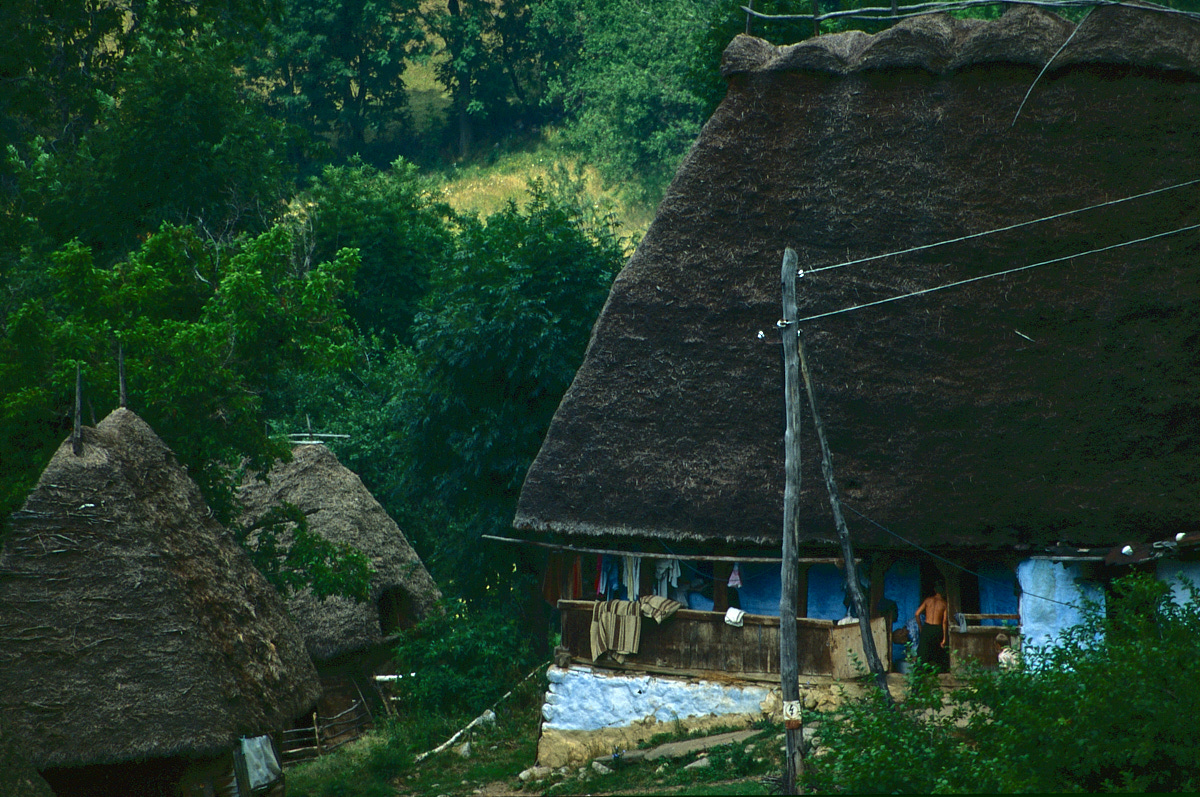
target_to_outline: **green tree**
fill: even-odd
[[[403,78],[407,58],[421,45],[425,35],[418,16],[419,4],[414,0],[283,0],[281,9],[268,26],[269,44],[249,60],[252,72],[267,88],[271,102],[284,118],[329,143],[342,157],[357,154],[375,163],[386,164],[396,157],[408,132],[407,99]]]
[[[634,2],[630,0],[548,0],[540,14],[578,43],[578,56],[552,88],[552,96],[563,103],[568,120],[567,139],[612,182],[626,186],[637,196],[654,200],[660,197],[684,153],[697,135],[704,120],[704,103],[686,80],[695,38],[707,24],[708,4],[702,0]]]
[[[317,370],[339,366],[350,351],[350,337],[340,299],[350,284],[359,258],[354,250],[342,250],[333,258],[309,267],[298,259],[291,228],[279,226],[236,246],[214,244],[190,228],[164,226],[125,260],[109,268],[95,264],[90,248],[74,242],[55,252],[45,265],[50,286],[49,294],[28,299],[13,311],[0,339],[0,457],[3,461],[0,516],[17,507],[69,427],[76,363],[84,368],[90,406],[99,414],[116,405],[115,347],[123,344],[132,408],[151,424],[185,464],[219,517],[232,518],[234,471],[244,459],[252,470],[264,470],[288,448],[266,435],[262,396],[271,392],[285,367]]]
[[[260,232],[282,211],[281,198],[291,186],[285,162],[286,143],[280,125],[270,120],[233,71],[233,50],[212,33],[203,31],[163,48],[147,37],[125,59],[115,95],[77,151],[54,158],[55,180],[40,183],[49,190],[26,201],[33,211],[53,240],[61,243],[77,237],[91,247],[98,260],[113,262],[165,222],[197,224],[215,238],[226,238],[241,231]]]
[[[430,274],[445,268],[451,259],[454,243],[449,220],[453,212],[443,203],[435,200],[431,184],[418,176],[415,166],[398,159],[388,170],[380,171],[354,158],[348,166],[327,166],[301,200],[312,227],[312,257],[319,261],[330,257],[341,248],[352,247],[361,251],[362,264],[357,273],[354,294],[347,299],[350,316],[361,330],[408,343],[410,325],[422,298],[428,290]]]
[[[542,103],[547,91],[548,69],[553,69],[552,60],[547,58],[547,48],[556,52],[559,46],[537,22],[534,5],[527,0],[448,0],[447,5],[426,16],[426,24],[441,43],[434,66],[436,77],[452,98],[451,115],[456,134],[459,156],[465,158],[470,152],[477,129],[485,125],[493,129],[501,129],[522,120],[535,121],[542,117]]]
[[[463,585],[463,592],[474,598],[510,579],[512,563],[477,544],[479,533],[503,531],[511,522],[519,489],[552,417],[581,360],[592,327],[622,257],[619,242],[608,230],[589,235],[573,212],[550,200],[541,186],[535,186],[524,210],[513,204],[482,222],[465,218],[457,243],[457,257],[452,267],[433,275],[433,287],[414,325],[414,350],[420,379],[407,393],[404,437],[411,450],[406,481],[413,505],[432,499],[458,520],[465,533],[439,535],[439,557],[450,573],[474,573],[475,583]]]

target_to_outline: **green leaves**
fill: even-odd
[[[238,540],[249,553],[256,567],[277,590],[284,593],[309,589],[318,600],[335,595],[345,596],[361,603],[370,599],[372,571],[366,556],[347,544],[334,543],[310,530],[304,512],[293,504],[285,502],[268,511],[251,526],[236,529]]]
[[[359,262],[356,251],[346,249],[307,269],[293,259],[293,231],[281,225],[238,246],[222,246],[202,239],[192,228],[164,226],[126,260],[108,268],[96,266],[88,248],[74,242],[53,253],[48,261],[49,295],[24,302],[13,312],[0,343],[0,453],[5,459],[5,514],[16,506],[63,435],[72,402],[75,362],[84,365],[87,402],[98,415],[117,405],[116,346],[123,345],[131,404],[175,451],[221,517],[232,516],[232,467],[245,457],[256,467],[266,468],[284,448],[265,434],[262,398],[285,368],[326,369],[345,363],[351,340],[341,302]]]
[[[663,0],[603,2],[596,0],[547,0],[543,14],[571,32],[567,35],[579,42],[579,53],[557,82],[552,96],[562,100],[570,119],[566,137],[591,162],[595,163],[609,181],[627,186],[634,193],[653,199],[660,197],[680,161],[699,131],[707,111],[695,89],[686,82],[695,37],[705,29],[708,4],[697,0],[680,3]]]
[[[421,44],[425,35],[418,18],[419,4],[413,0],[284,0],[282,9],[268,25],[269,46],[256,52],[250,63],[251,72],[268,88],[271,103],[291,122],[318,136],[332,137],[335,150],[345,156],[357,154],[385,163],[392,160],[408,126],[407,97],[402,79],[406,59]]]
[[[1192,791],[1200,780],[1200,727],[1180,719],[1200,712],[1200,600],[1193,589],[1189,600],[1181,604],[1172,600],[1168,586],[1137,572],[1113,582],[1106,614],[1100,606],[1089,607],[1084,621],[1048,650],[1024,651],[1026,668],[1002,672],[977,672],[968,676],[966,688],[943,694],[931,674],[920,672],[910,680],[910,697],[893,709],[872,691],[865,700],[851,702],[821,725],[820,738],[828,753],[814,759],[811,774],[817,788],[853,791],[896,791],[908,793],[1063,791]]]

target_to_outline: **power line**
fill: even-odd
[[[749,16],[766,21],[821,21],[843,18],[852,18],[881,21],[891,21],[942,12],[965,10],[971,8],[1001,5],[1027,5],[1053,9],[1107,6],[1115,6],[1158,13],[1174,14],[1192,18],[1200,18],[1200,13],[1149,3],[1132,3],[1119,0],[958,0],[954,2],[931,2],[898,7],[904,12],[893,14],[891,7],[871,7],[828,12],[824,14],[784,15],[774,15],[760,12],[746,6],[741,6],[741,10]]]
[[[799,319],[796,323],[801,323],[884,304],[964,285],[992,278],[1004,276],[1076,258],[1104,252],[1157,239],[1184,232],[1200,229],[1200,224],[1195,224],[1173,230],[1094,249],[1001,271],[957,281],[900,295],[814,315]]]
[[[1076,209],[1013,224],[1006,226],[900,250],[847,261],[804,271],[803,275],[813,274],[848,266],[857,265],[890,257],[908,254],[1008,231],[1085,212],[1115,205],[1135,200],[1200,183],[1200,178],[1117,199],[1103,202]]]

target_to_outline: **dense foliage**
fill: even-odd
[[[1200,784],[1200,726],[1180,719],[1200,711],[1200,597],[1193,589],[1182,603],[1173,598],[1171,587],[1146,575],[1136,574],[1115,581],[1106,610],[1089,605],[1085,621],[1048,649],[1024,651],[1024,667],[1008,672],[977,672],[964,689],[947,695],[939,690],[933,673],[921,670],[911,679],[909,699],[895,708],[874,691],[863,700],[848,703],[839,715],[821,724],[819,740],[826,752],[810,761],[811,784],[822,791],[919,793],[1112,791],[1121,792],[1195,791]]]

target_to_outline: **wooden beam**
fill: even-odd
[[[870,610],[860,587],[851,538],[842,513],[832,466],[831,457],[822,422],[818,410],[802,337],[798,333],[796,339],[802,373],[822,457],[822,472],[825,480],[831,508],[846,562],[845,573],[847,582],[858,616],[865,658],[878,686],[890,702],[891,696],[886,683],[886,670],[879,656],[874,640],[870,624]]]
[[[480,538],[501,542],[530,545],[556,550],[605,555],[627,555],[657,559],[673,558],[690,561],[769,563],[778,564],[782,561],[781,557],[692,554],[684,553],[632,551],[624,550],[583,547],[483,534]],[[840,566],[842,557],[799,557],[795,560],[802,564],[836,564]]]

